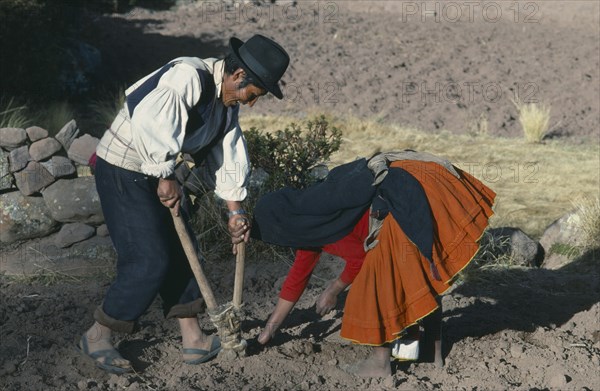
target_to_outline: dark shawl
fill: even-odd
[[[364,213],[370,206],[376,190],[372,185],[374,177],[364,158],[334,168],[323,181],[304,189],[285,188],[267,194],[260,198],[255,207],[251,233],[252,237],[268,243],[296,248],[319,247],[336,242],[351,232]]]
[[[407,237],[417,246],[422,254],[431,262],[433,249],[433,218],[426,194],[421,185],[413,176],[403,169],[395,167],[388,169],[388,174],[378,188],[376,196],[373,201],[372,213],[381,218],[390,212]]]

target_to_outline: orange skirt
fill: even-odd
[[[437,163],[414,161],[396,161],[391,167],[401,167],[415,177],[424,189],[433,215],[434,227],[433,261],[441,277],[441,282],[433,278],[429,262],[407,237],[391,214],[386,217],[377,238],[379,242],[376,247],[368,252],[360,272],[355,279],[348,294],[342,321],[341,336],[356,343],[372,345],[380,345],[398,338],[404,329],[431,313],[437,308],[436,297],[450,287],[452,278],[469,263],[479,248],[478,242],[488,224],[488,219],[492,216],[495,193],[474,177],[457,169],[461,176],[460,180]]]

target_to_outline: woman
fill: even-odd
[[[434,156],[412,151],[377,154],[367,162],[363,159],[333,169],[325,181],[304,190],[284,189],[264,196],[256,206],[253,226],[257,236],[270,243],[299,248],[316,247],[327,251],[351,242],[355,246],[357,241],[364,245],[364,261],[355,278],[339,279],[330,284],[317,301],[317,312],[324,314],[335,305],[335,298],[348,284],[352,283],[346,302],[340,336],[356,343],[375,346],[369,359],[352,366],[351,372],[365,376],[385,376],[391,374],[390,358],[391,343],[403,336],[407,329],[438,308],[436,297],[448,289],[454,276],[467,265],[478,250],[478,242],[491,217],[495,193],[469,174]],[[259,343],[267,343],[296,302],[283,295],[259,337]],[[290,275],[303,267],[295,265],[305,260],[300,251]],[[368,231],[365,226],[367,214],[371,216]],[[312,270],[315,262],[303,268]]]

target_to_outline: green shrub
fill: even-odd
[[[245,133],[251,162],[254,168],[259,167],[265,170],[270,175],[264,189],[268,191],[287,186],[302,188],[314,183],[316,179],[311,170],[329,159],[331,155],[340,148],[342,132],[337,128],[332,126],[323,115],[312,120],[307,121],[304,130],[298,125],[294,123],[282,130],[278,130],[275,134],[261,132],[254,127]]]
[[[272,134],[260,131],[254,127],[244,132],[252,165],[264,169],[269,175],[269,179],[259,188],[251,187],[243,206],[251,213],[256,202],[264,193],[286,186],[301,188],[313,183],[316,179],[311,171],[316,166],[328,160],[332,153],[339,149],[341,142],[341,130],[331,126],[325,117],[321,116],[306,122],[304,129],[299,125],[293,124]],[[226,257],[231,253],[231,245],[228,239],[227,220],[226,215],[227,209],[224,202],[220,200],[207,188],[194,188],[194,198],[195,212],[192,216],[191,224],[200,242],[201,251],[209,261]],[[269,245],[259,241],[254,241],[247,249],[247,256],[254,259],[288,259],[291,253],[287,248]],[[202,187],[201,180],[197,185]]]

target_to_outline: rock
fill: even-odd
[[[20,191],[27,196],[31,195],[39,191],[45,187],[53,183],[55,179],[40,163],[32,161],[28,163],[25,169],[18,172],[14,173],[16,184]]]
[[[0,128],[0,147],[4,147],[8,149],[13,149],[18,147],[24,145],[27,139],[27,134],[24,129],[20,128]]]
[[[69,224],[64,224],[58,233],[55,238],[55,243],[59,248],[63,248],[71,246],[72,244],[80,242],[91,237],[96,233],[94,227],[81,223],[67,223]]]
[[[576,211],[571,211],[555,221],[547,227],[539,241],[545,250],[549,252],[553,244],[558,243],[571,244],[569,245],[577,246],[582,245],[581,239],[581,233],[579,227],[580,219]]]
[[[580,225],[580,218],[576,211],[571,211],[549,225],[544,232],[540,239],[540,243],[546,251],[546,257],[543,263],[542,267],[549,269],[558,269],[571,261],[571,260],[580,255],[580,247],[584,245],[583,240],[585,236],[581,230]]]
[[[258,167],[259,168],[253,168],[250,175],[249,179],[248,188],[260,190],[265,184],[269,178],[269,174],[262,168]]]
[[[87,134],[86,134],[81,137],[74,140],[69,148],[68,153],[69,158],[79,164],[84,165],[88,165],[90,158],[95,151],[100,140]]]
[[[29,153],[32,159],[39,162],[46,159],[50,157],[59,151],[62,147],[60,143],[55,139],[50,137],[37,141],[30,145],[29,149]]]
[[[106,224],[103,224],[98,227],[97,226],[96,233],[97,235],[103,237],[107,237],[109,236],[109,232]]]
[[[539,243],[528,236],[521,230],[517,228],[507,227],[488,229],[481,240],[481,248],[478,256],[479,262],[484,263],[492,262],[497,259],[503,257],[509,257],[512,263],[516,265],[532,267],[536,267],[540,266],[544,258],[544,249]]]
[[[328,167],[324,164],[318,164],[310,170],[310,176],[316,180],[319,181],[325,179],[329,173],[329,171]]]
[[[37,126],[33,126],[26,129],[25,130],[28,136],[30,141],[33,142],[46,138],[49,136],[48,131],[45,129]]]
[[[29,147],[26,145],[14,149],[11,151],[9,157],[10,167],[10,171],[14,173],[21,170],[26,167],[28,163],[31,159],[29,152]]]
[[[42,197],[29,197],[23,196],[20,192],[16,191],[0,195],[0,210],[1,214],[0,227],[0,241],[4,243],[10,243],[15,241],[45,236],[57,229],[58,222],[53,219]]]
[[[56,178],[60,178],[72,175],[76,173],[76,167],[72,164],[71,160],[65,157],[56,155],[49,160],[45,162],[40,163]]]
[[[4,251],[0,260],[0,269],[6,275],[30,275],[43,270],[47,273],[58,273],[71,276],[97,276],[99,272],[109,272],[114,269],[115,251],[110,239],[93,236],[88,239],[74,244],[67,248],[59,248],[56,243],[56,234],[29,240],[14,246],[14,249]]]
[[[5,190],[12,189],[14,180],[13,177],[10,173],[9,154],[0,148],[0,191]]]
[[[55,137],[55,139],[59,141],[65,150],[68,151],[72,143],[75,139],[79,133],[79,129],[78,128],[75,120],[74,119],[65,124]]]
[[[43,197],[55,220],[62,222],[79,222],[93,224],[103,223],[104,219],[100,204],[100,200],[96,189],[94,177],[81,177],[83,178],[65,179],[61,179],[56,182],[43,191]]]
[[[571,256],[558,253],[549,253],[545,258],[543,263],[541,267],[547,269],[556,270],[570,263],[574,258]]]

